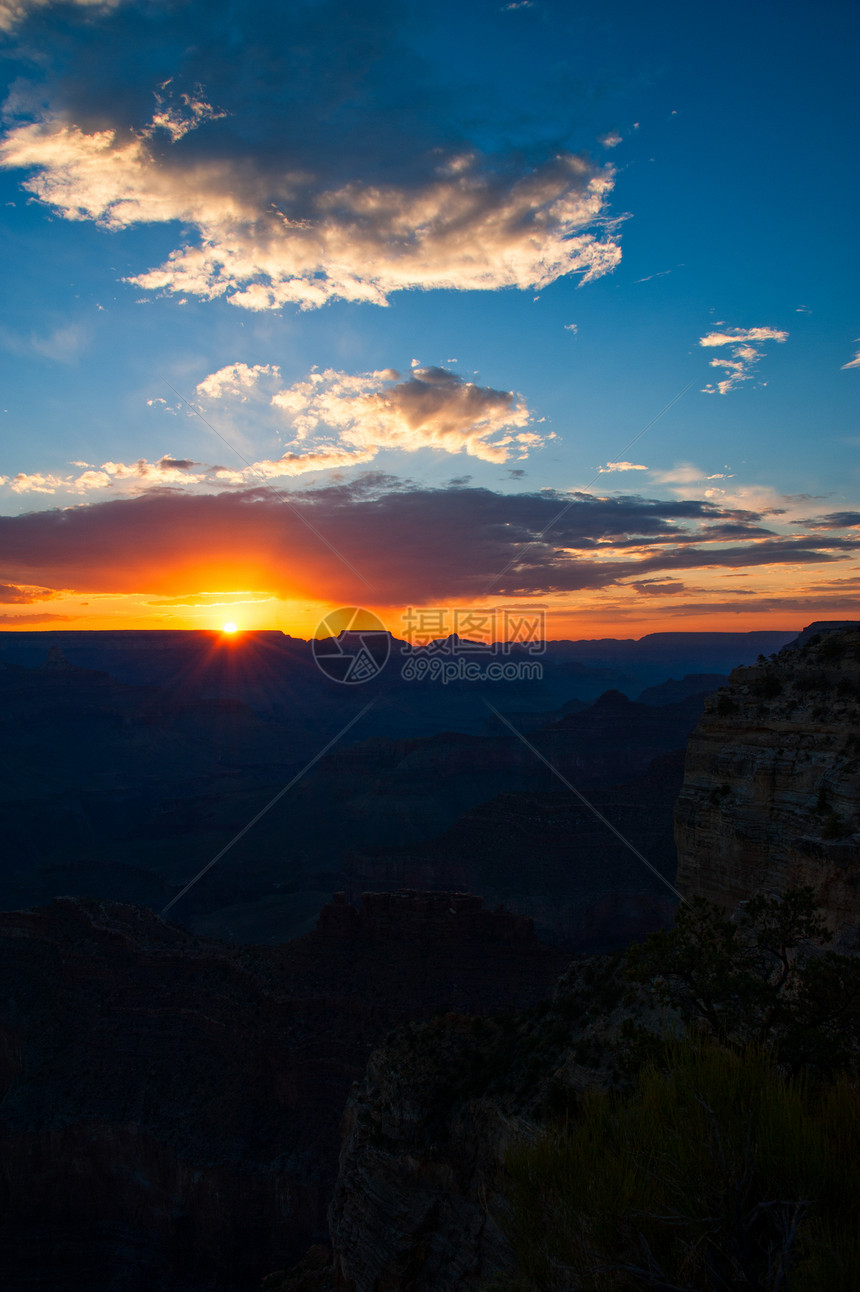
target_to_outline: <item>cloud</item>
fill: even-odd
[[[842,366],[843,371],[844,370],[855,368],[860,368],[860,350],[858,350],[854,358]]]
[[[61,476],[53,474],[21,473],[11,477],[0,477],[0,485],[7,485],[15,494],[86,494],[95,490],[112,489],[129,489],[139,491],[147,488],[180,485],[185,488],[194,485],[222,487],[226,484],[244,484],[249,477],[247,471],[236,471],[220,466],[211,466],[188,459],[166,455],[154,463],[141,458],[131,463],[108,461],[95,468],[83,463],[71,463],[86,468],[80,474]]]
[[[87,328],[77,323],[59,323],[50,330],[41,332],[33,331],[26,336],[0,324],[0,345],[13,354],[30,357],[35,353],[60,363],[73,364],[89,344],[90,336]]]
[[[524,401],[513,392],[481,387],[442,367],[414,367],[408,377],[401,380],[394,369],[354,376],[331,370],[313,374],[309,379],[275,395],[272,402],[288,414],[301,439],[324,428],[336,431],[340,446],[363,454],[383,448],[413,451],[426,448],[465,453],[489,462],[504,463],[512,457],[525,457],[530,449],[542,444],[550,437],[528,429],[532,417]]]
[[[216,399],[229,395],[246,400],[249,392],[258,386],[261,378],[266,377],[279,378],[280,372],[276,365],[249,365],[242,363],[236,363],[227,366],[208,376],[197,385],[198,394],[209,398]]]
[[[570,323],[565,325],[564,324],[564,329],[569,331],[573,333],[574,335],[578,333],[579,325],[575,323]]]
[[[154,463],[143,458],[130,462],[76,463],[84,469],[73,475],[22,473],[0,479],[15,494],[84,495],[97,491],[140,493],[152,488],[176,487],[210,491],[230,485],[239,487],[321,471],[350,468],[371,463],[381,450],[458,452],[498,465],[523,458],[555,436],[534,429],[528,405],[513,392],[481,387],[442,367],[414,367],[405,379],[392,369],[352,375],[331,368],[284,388],[277,366],[235,363],[206,376],[197,386],[197,396],[231,415],[248,409],[257,430],[261,421],[260,405],[288,438],[284,451],[278,457],[264,458],[229,467],[166,454]]]
[[[14,493],[27,493],[52,494],[64,486],[65,478],[54,475],[41,473],[19,473],[11,477],[0,477],[0,484],[7,485]]]
[[[32,13],[51,5],[56,0],[0,0],[0,31],[10,31]],[[107,11],[117,6],[122,0],[65,0],[66,3],[94,12]]]
[[[600,473],[606,473],[647,470],[649,469],[646,465],[640,464],[635,464],[625,461],[612,462],[598,468]]]
[[[641,284],[661,277],[670,275],[672,272],[671,268],[670,270],[658,271],[633,281],[635,285]]]
[[[641,595],[655,597],[666,595],[677,595],[685,590],[684,582],[673,580],[660,580],[656,579],[632,583],[628,585],[636,589]]]
[[[845,511],[841,512],[832,512],[820,517],[793,520],[789,523],[795,525],[801,525],[814,529],[839,529],[860,527],[860,512],[852,511]]]
[[[498,596],[529,596],[606,588],[627,582],[671,581],[684,570],[778,568],[835,562],[860,550],[860,539],[828,534],[805,537],[763,537],[755,526],[749,538],[723,547],[705,540],[708,526],[734,522],[755,524],[756,516],[737,515],[701,500],[658,500],[636,497],[610,498],[548,491],[507,495],[476,487],[421,488],[372,473],[352,482],[290,492],[290,507],[263,488],[201,495],[158,489],[137,497],[0,518],[0,573],[10,584],[97,593],[140,593],[158,597],[185,597],[218,589],[256,589],[256,595],[348,601],[358,593],[354,573],[318,538],[319,533],[364,574],[379,605],[483,597],[489,580],[510,565],[497,587]]]
[[[667,607],[667,613],[688,615],[696,613],[713,613],[717,611],[723,614],[736,613],[761,615],[771,611],[781,611],[794,616],[804,616],[802,621],[807,623],[828,613],[843,618],[850,617],[850,612],[860,610],[860,598],[842,595],[832,596],[771,596],[758,594],[754,602],[725,600],[717,602],[686,603],[678,607]]]
[[[91,222],[114,233],[148,224],[160,226],[173,249],[166,259],[133,264],[126,280],[143,291],[177,293],[182,300],[223,298],[244,309],[315,308],[335,299],[386,304],[392,292],[438,288],[457,290],[539,289],[569,274],[587,282],[612,271],[620,261],[619,222],[608,209],[616,177],[612,166],[563,148],[538,125],[540,100],[553,113],[558,90],[534,86],[534,121],[510,143],[508,91],[502,83],[480,102],[480,146],[463,125],[476,119],[476,91],[454,84],[436,58],[420,52],[415,13],[391,0],[236,5],[230,0],[181,5],[89,5],[98,23],[68,20],[45,24],[38,0],[0,0],[21,19],[21,50],[29,57],[7,103],[0,165],[20,172],[25,190],[65,220]]]
[[[731,328],[721,331],[713,331],[700,338],[699,345],[706,348],[731,347],[730,357],[711,359],[710,366],[727,372],[726,377],[715,384],[711,384],[703,388],[703,392],[725,394],[753,377],[753,370],[761,358],[763,343],[773,340],[783,344],[788,338],[789,332],[762,326],[747,329]]]
[[[266,593],[244,592],[240,591],[231,593],[213,592],[192,593],[181,596],[150,600],[147,604],[158,607],[193,606],[201,606],[214,607],[253,604],[261,604],[271,599],[270,595]]]
[[[68,622],[71,617],[66,615],[36,612],[23,614],[0,614],[0,624],[8,624],[17,627],[40,624],[50,622]]]
[[[306,379],[270,393],[270,404],[292,431],[287,453],[277,460],[254,464],[254,469],[267,475],[294,474],[324,466],[344,466],[371,461],[381,449],[394,449],[410,452],[427,449],[466,454],[490,462],[503,463],[512,458],[522,458],[553,436],[530,429],[533,419],[524,401],[513,392],[482,387],[443,367],[421,367],[416,360],[406,378],[391,368],[354,375],[332,369],[311,373]],[[262,377],[271,390],[269,379],[277,369],[231,365],[205,378],[197,387],[198,394],[213,400],[247,399]]]
[[[370,182],[357,172],[345,179],[299,168],[286,151],[278,168],[270,160],[219,152],[211,140],[195,153],[188,139],[227,115],[204,99],[184,94],[178,106],[163,103],[138,131],[111,127],[87,130],[57,114],[12,125],[0,145],[0,166],[30,172],[22,187],[69,221],[91,221],[112,232],[142,224],[180,222],[196,231],[196,238],[177,247],[162,265],[126,279],[139,288],[210,299],[221,297],[250,311],[265,311],[293,304],[309,310],[337,298],[385,305],[391,292],[409,289],[489,290],[542,287],[573,272],[587,282],[612,271],[621,260],[615,225],[607,222],[606,205],[614,183],[612,167],[598,167],[584,157],[561,152],[525,170],[495,163],[472,148],[433,151],[413,181]]]
[[[686,462],[677,464],[672,469],[652,472],[653,478],[658,484],[676,485],[681,487],[677,492],[683,494],[684,488],[691,485],[701,484],[706,482],[731,478],[726,472],[708,474],[692,463]]]
[[[54,598],[59,595],[57,591],[41,587],[26,587],[10,584],[0,583],[0,603],[9,604],[29,604]]]

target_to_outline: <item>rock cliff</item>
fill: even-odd
[[[813,885],[842,950],[860,948],[860,624],[814,624],[779,654],[734,671],[727,686],[710,697],[688,745],[684,781],[675,812],[679,888],[687,895],[698,894],[731,909],[756,891],[779,892],[793,885]]]

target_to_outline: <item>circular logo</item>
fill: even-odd
[[[316,664],[325,675],[334,681],[351,685],[364,683],[379,675],[387,663],[391,647],[391,639],[381,620],[372,612],[355,606],[340,608],[327,614],[317,627],[311,645]]]

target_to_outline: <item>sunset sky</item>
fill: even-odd
[[[397,634],[403,607],[545,605],[551,637],[632,636],[659,630],[798,628],[816,618],[860,617],[860,306],[857,255],[857,6],[846,3],[617,4],[609,9],[557,0],[228,3],[224,0],[0,0],[0,50],[5,84],[0,153],[3,291],[0,318],[0,628],[274,627],[307,637],[329,607],[356,603],[376,610]]]

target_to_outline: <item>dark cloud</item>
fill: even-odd
[[[628,585],[634,588],[641,594],[646,596],[659,597],[666,595],[677,595],[685,590],[684,582],[669,580],[648,580],[639,582],[633,582]]]
[[[708,541],[727,541],[733,539],[739,539],[774,536],[775,530],[733,520],[707,526],[702,532],[702,538]]]
[[[163,456],[157,465],[159,469],[166,470],[175,470],[188,471],[205,465],[190,459],[177,459],[166,456]],[[208,468],[211,470],[217,470],[223,468]]]
[[[854,528],[860,526],[860,512],[850,511],[828,513],[822,516],[790,522],[794,525],[815,529],[831,529]]]
[[[713,614],[715,610],[728,614],[762,614],[775,611],[807,617],[804,622],[824,616],[846,618],[846,612],[860,611],[860,598],[842,596],[829,598],[824,596],[765,596],[756,597],[755,603],[726,600],[695,603],[686,602],[681,606],[667,606],[666,614],[687,616],[699,613]]]
[[[32,587],[23,587],[11,584],[0,583],[0,603],[11,604],[30,604],[50,599],[58,595],[55,591],[46,588]]]
[[[41,624],[51,622],[69,622],[71,616],[37,612],[24,614],[0,614],[0,624],[6,624],[18,627]]]
[[[167,597],[207,591],[254,588],[277,596],[348,600],[357,596],[383,604],[483,595],[489,581],[510,566],[496,586],[499,595],[528,595],[601,588],[632,580],[651,587],[650,575],[671,583],[674,571],[722,567],[730,569],[832,562],[860,546],[860,541],[827,534],[816,539],[771,537],[723,548],[698,545],[700,526],[719,522],[723,513],[711,502],[596,497],[553,493],[506,495],[479,488],[422,488],[374,475],[361,481],[290,493],[287,504],[265,488],[197,496],[158,488],[140,497],[0,518],[0,573],[11,583],[33,583],[88,592],[144,592]],[[628,558],[615,548],[633,537],[642,552]],[[364,586],[332,547],[366,578]]]

